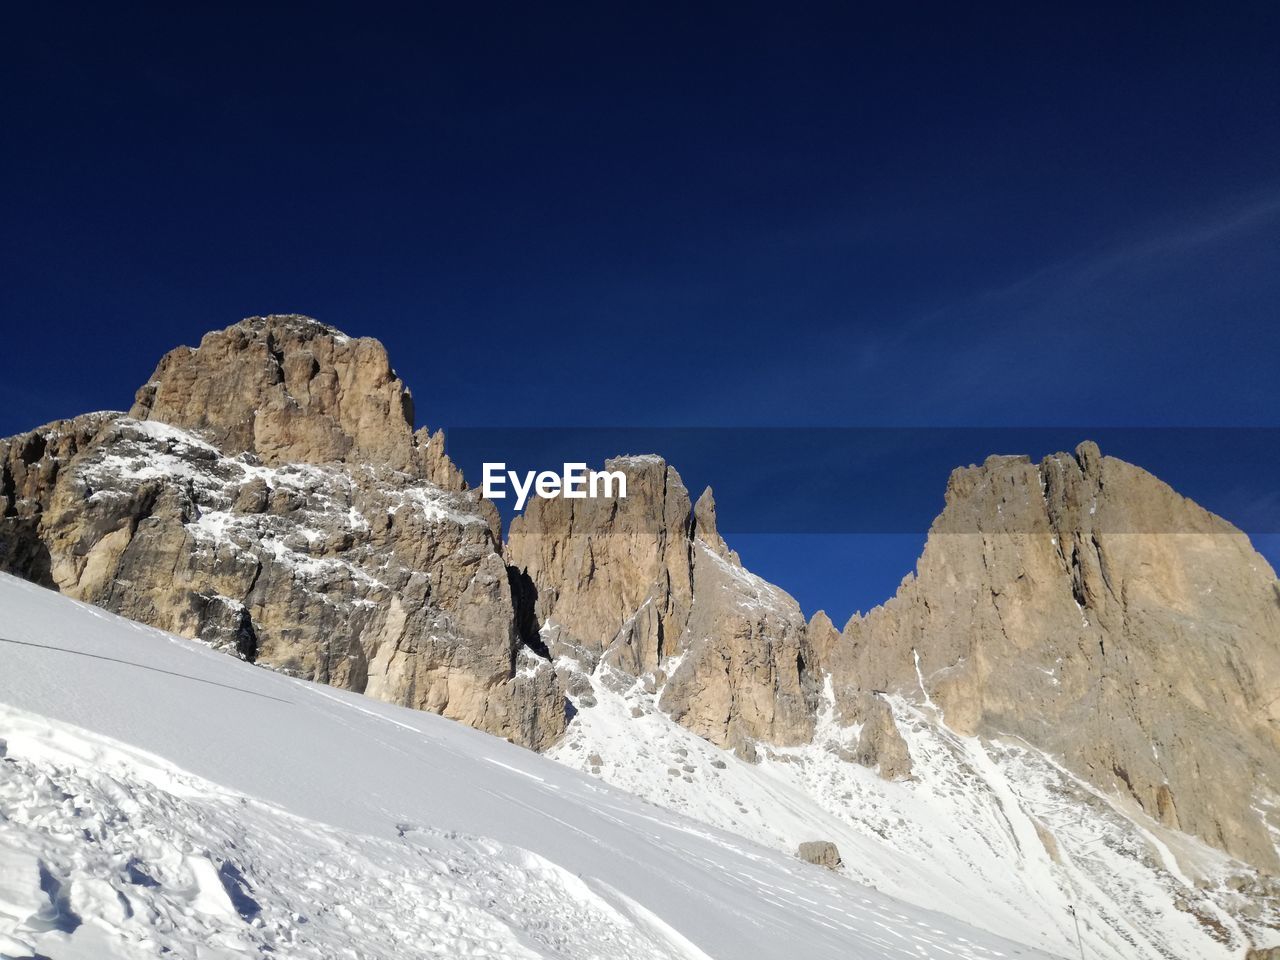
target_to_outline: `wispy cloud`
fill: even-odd
[[[751,409],[797,410],[796,395],[815,395],[813,422],[987,425],[1000,422],[1080,425],[1082,420],[1141,423],[1153,416],[1153,408],[1130,401],[1142,385],[1118,383],[1145,350],[1168,332],[1171,311],[1182,311],[1186,323],[1208,330],[1200,315],[1211,316],[1239,279],[1210,277],[1189,292],[1178,285],[1226,249],[1248,249],[1254,235],[1280,222],[1280,188],[1272,188],[1235,203],[1193,211],[1153,223],[964,298],[905,316],[860,321],[805,338],[806,352],[778,355],[752,384]]]
[[[1270,225],[1280,218],[1280,188],[1272,188],[1256,194],[1246,201],[1220,206],[1213,210],[1185,214],[1173,222],[1162,226],[1150,225],[1130,239],[1114,240],[1099,252],[1085,253],[1046,265],[1014,281],[984,292],[977,298],[977,302],[993,301],[1039,290],[1085,286],[1131,267],[1185,254],[1232,239]]]

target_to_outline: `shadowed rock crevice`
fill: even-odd
[[[260,916],[262,909],[260,904],[251,894],[252,887],[234,862],[225,859],[218,869],[218,877],[221,885],[234,909],[244,922],[250,923]]]
[[[541,635],[537,613],[538,593],[537,586],[525,571],[513,566],[506,566],[512,599],[513,615],[517,637],[521,644],[533,651],[538,656],[547,660],[551,660],[551,654]]]
[[[7,464],[0,464],[0,517],[9,518],[16,516],[15,492],[16,486],[12,473],[9,469]]]

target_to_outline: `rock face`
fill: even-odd
[[[898,728],[891,709],[882,699],[872,696],[862,698],[856,710],[851,713],[861,725],[857,748],[852,759],[863,766],[875,769],[884,779],[894,781],[906,780],[911,777],[913,763],[907,744]]]
[[[896,694],[932,707],[959,734],[1014,735],[1063,758],[1069,769],[1105,790],[1118,790],[1151,816],[1266,870],[1279,867],[1266,818],[1280,781],[1280,603],[1274,574],[1243,535],[1144,472],[1085,445],[1036,465],[1024,458],[992,458],[983,467],[956,471],[918,569],[891,602],[837,632],[824,615],[805,624],[792,598],[746,571],[718,534],[710,491],[693,507],[675,469],[656,457],[619,459],[607,466],[628,472],[631,495],[626,501],[536,501],[513,526],[507,555],[538,586],[537,615],[553,654],[569,652],[590,671],[599,662],[661,688],[660,706],[676,720],[714,743],[752,755],[755,741],[779,745],[807,742],[813,734],[826,674],[836,721],[861,728],[849,758],[895,781],[911,777],[913,760],[883,695]]]
[[[414,465],[413,406],[409,392],[395,375],[382,344],[369,338],[354,339],[308,318],[293,316],[253,317],[226,329],[206,334],[198,348],[179,347],[164,355],[148,383],[139,389],[130,417],[140,420],[155,420],[197,433],[226,454],[252,453],[269,466],[290,463],[370,462],[408,471]]]
[[[685,726],[716,744],[742,750],[754,739],[785,746],[811,740],[820,692],[820,680],[810,667],[812,659],[803,615],[792,597],[745,570],[735,557],[726,557],[701,538],[694,545],[694,604],[680,640],[678,665],[672,667],[659,705]]]
[[[811,738],[819,691],[818,681],[806,664],[811,658],[805,620],[793,598],[745,570],[716,530],[714,499],[708,489],[694,505],[677,472],[658,456],[609,460],[605,469],[625,471],[629,482],[627,499],[535,500],[511,525],[507,556],[537,586],[536,614],[551,654],[571,659],[590,672],[600,662],[625,677],[643,677],[663,688],[661,706],[689,728],[720,746],[744,749],[755,739],[786,745]]]
[[[1062,758],[1069,769],[1106,791],[1119,793],[1154,818],[1269,872],[1280,868],[1273,839],[1280,774],[1280,593],[1274,573],[1238,530],[1179,495],[1154,477],[1085,443],[1071,454],[1053,455],[1037,465],[1022,457],[991,457],[982,466],[956,470],[914,577],[908,578],[892,601],[847,625],[839,642],[826,635],[821,656],[841,703],[855,715],[869,690],[889,691],[934,707],[948,726],[960,733],[1019,737]]]
[[[688,493],[676,472],[658,457],[634,457],[609,460],[605,470],[625,472],[627,479],[626,499],[532,499],[523,515],[512,520],[507,549],[511,564],[523,570],[537,587],[536,613],[540,624],[551,623],[550,642],[558,649],[577,649],[593,663],[602,656],[633,675],[656,669],[662,659],[673,654],[692,602],[691,507]]]
[[[672,718],[712,742],[753,758],[757,742],[782,746],[809,742],[825,703],[835,723],[857,728],[856,742],[840,754],[894,781],[913,778],[913,759],[888,702],[893,696],[912,702],[960,735],[1019,738],[1060,758],[1070,771],[1172,828],[1192,834],[1265,872],[1278,868],[1269,820],[1280,805],[1280,592],[1274,574],[1241,533],[1134,466],[1102,455],[1089,443],[1036,465],[1021,457],[1001,457],[955,472],[918,568],[890,602],[838,631],[821,613],[806,625],[792,598],[746,571],[718,533],[710,491],[693,507],[676,471],[658,457],[623,458],[608,465],[628,472],[634,497],[623,503],[536,501],[512,527],[507,557],[537,585],[536,614],[552,654],[576,660],[588,673],[603,662],[625,685],[638,677]]]
[[[0,567],[147,624],[208,641],[237,655],[303,677],[448,716],[538,749],[555,742],[565,723],[565,701],[552,668],[525,645],[517,629],[511,586],[492,506],[469,492],[443,451],[443,436],[412,432],[410,399],[376,340],[354,340],[311,320],[294,316],[254,318],[205,337],[198,349],[180,348],[165,356],[129,415],[95,413],[0,442]]]

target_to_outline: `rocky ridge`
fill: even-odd
[[[1274,572],[1238,530],[1184,498],[1144,471],[1083,443],[1074,454],[1057,454],[1036,465],[1024,457],[996,457],[951,475],[945,509],[934,524],[916,571],[886,605],[851,621],[823,657],[843,700],[867,690],[887,690],[935,707],[948,726],[960,733],[1019,737],[1062,758],[1069,769],[1101,788],[1121,794],[1156,821],[1195,836],[1270,873],[1278,872],[1275,805],[1280,789],[1280,594]]]
[[[1201,852],[1182,867],[1211,885],[1230,872],[1252,893],[1219,906],[1186,886],[1181,909],[1226,949],[1280,918],[1274,886],[1280,825],[1280,586],[1245,536],[1136,467],[1102,455],[1091,443],[1039,463],[1003,456],[955,472],[917,568],[890,602],[838,630],[823,613],[806,622],[793,598],[747,571],[719,533],[710,489],[694,502],[675,469],[658,456],[621,457],[607,464],[629,476],[625,501],[533,500],[502,543],[496,511],[467,488],[437,434],[413,430],[413,402],[377,341],[353,338],[302,316],[251,318],[165,356],[127,414],[89,414],[0,442],[0,568],[167,630],[193,636],[263,665],[445,715],[625,780],[585,735],[598,701],[626,703],[641,740],[658,714],[748,765],[793,770],[807,791],[806,770],[868,786],[844,769],[866,770],[897,791],[977,789],[1007,823],[1026,823],[1054,864],[1071,861],[1072,819],[1003,808],[1014,801],[998,775],[1022,745],[1043,753],[1042,782],[1060,762],[1063,787],[1050,801],[1096,823],[1089,789],[1116,800],[1133,820],[1116,842],[1143,876],[1178,889],[1148,826],[1194,837],[1234,858],[1229,868]],[[922,769],[945,755],[962,770],[940,787]],[[1099,904],[1140,903],[1137,887],[1114,887]],[[1120,908],[1108,924],[1120,944],[1133,939]],[[1014,858],[1029,856],[1023,837],[1009,836]],[[687,763],[675,764],[676,783],[694,782]],[[852,816],[854,823],[883,837],[884,825]],[[1080,881],[1065,873],[1053,882],[1065,889]],[[1153,934],[1152,956],[1171,956]]]
[[[601,664],[626,678],[645,676],[662,691],[662,707],[685,726],[719,746],[750,752],[756,740],[788,745],[811,739],[820,681],[805,664],[812,659],[804,616],[792,597],[745,570],[717,532],[713,494],[708,488],[694,504],[677,471],[658,456],[611,459],[605,468],[628,473],[628,497],[624,500],[536,500],[511,524],[507,556],[539,588],[535,611],[551,655],[591,673]]]
[[[253,318],[205,337],[198,348],[179,348],[163,358],[129,414],[90,414],[0,442],[0,567],[141,622],[207,641],[261,665],[445,715],[538,749],[553,743],[564,728],[564,697],[551,668],[530,651],[516,630],[511,586],[493,507],[469,491],[443,452],[443,436],[412,431],[412,403],[377,341],[351,339],[305,317]]]

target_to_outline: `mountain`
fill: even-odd
[[[463,481],[443,452],[443,436],[412,431],[412,402],[378,342],[347,336],[305,317],[253,318],[206,336],[197,349],[178,348],[163,358],[128,415],[92,413],[0,443],[0,483],[4,518],[0,533],[0,568],[142,622],[209,641],[252,661],[302,677],[451,717],[534,748],[552,744],[564,728],[564,701],[549,666],[529,655],[515,628],[511,590],[493,506],[464,491]]]
[[[538,499],[512,522],[506,556],[537,586],[536,612],[544,642],[557,663],[573,663],[588,674],[602,663],[629,678],[649,674],[662,690],[662,708],[689,728],[720,746],[748,750],[758,739],[787,745],[807,741],[812,735],[820,681],[806,665],[812,659],[804,616],[792,597],[748,573],[718,535],[712,491],[708,490],[693,505],[678,472],[658,456],[609,460],[607,469],[626,471],[629,495],[623,500]]]
[[[1243,534],[1139,468],[1102,454],[1086,442],[1072,455],[1058,453],[1037,465],[1022,457],[998,457],[952,474],[945,509],[934,524],[916,575],[883,607],[850,623],[827,660],[838,689],[879,688],[934,703],[949,727],[961,733],[1020,737],[1061,758],[1068,768],[1106,791],[1117,793],[1166,826],[1184,831],[1274,875],[1280,869],[1274,809],[1280,792],[1280,583]]]
[[[934,908],[1049,953],[1131,958],[1229,957],[1279,941],[1280,586],[1245,536],[1141,470],[1085,445],[1037,464],[1011,456],[956,470],[916,571],[888,603],[838,630],[822,613],[807,622],[792,597],[748,571],[719,533],[712,491],[693,499],[673,466],[654,454],[609,461],[629,477],[625,500],[533,500],[502,542],[496,511],[467,486],[444,452],[443,435],[414,430],[413,404],[380,345],[299,316],[251,318],[166,355],[128,414],[94,413],[0,442],[0,568],[133,619],[193,638],[292,678],[309,679],[451,718],[532,748],[671,809],[790,854],[810,840],[835,840],[846,876],[921,908]]]
[[[1065,954],[1075,947],[1074,908],[1090,955],[1118,958],[1231,957],[1250,943],[1274,943],[1280,919],[1280,884],[1275,879],[1277,725],[1273,718],[1280,639],[1275,575],[1239,531],[1177,495],[1157,479],[1086,444],[1037,465],[1015,456],[955,471],[917,571],[890,602],[838,631],[822,613],[806,624],[794,599],[744,569],[717,532],[710,490],[693,506],[676,470],[656,456],[609,462],[641,481],[629,502],[536,501],[512,524],[506,555],[536,582],[543,638],[578,713],[552,755],[661,804],[781,849],[792,850],[815,833],[838,842],[849,874],[905,900],[981,921],[1020,941]]]

